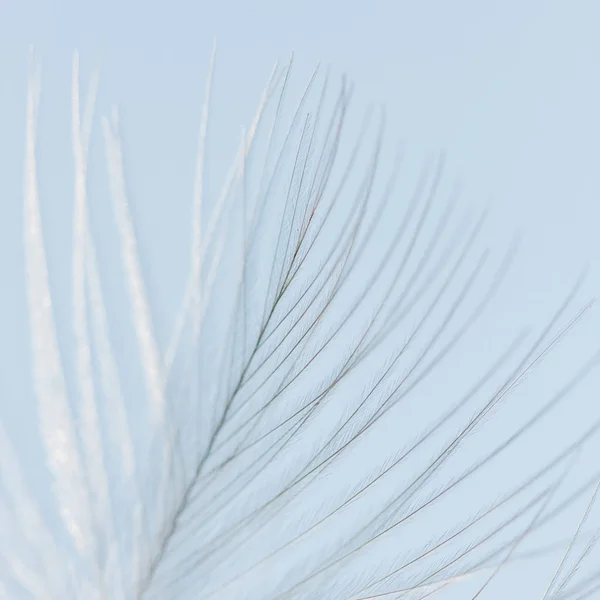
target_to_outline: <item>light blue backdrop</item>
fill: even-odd
[[[502,246],[516,227],[524,233],[524,246],[498,321],[539,324],[552,310],[585,261],[590,260],[590,275],[582,296],[600,294],[600,168],[600,90],[599,55],[600,3],[595,0],[508,0],[492,2],[469,0],[275,2],[262,0],[206,2],[174,1],[97,2],[4,0],[0,5],[0,378],[2,414],[24,460],[28,462],[31,422],[25,400],[29,374],[24,365],[26,347],[21,230],[22,159],[24,147],[26,78],[29,45],[34,45],[43,63],[40,174],[50,264],[60,265],[68,257],[72,195],[70,133],[70,86],[72,51],[79,48],[85,79],[96,65],[102,67],[98,111],[105,114],[113,101],[120,106],[136,221],[152,265],[150,289],[159,337],[165,339],[183,288],[185,266],[173,265],[173,258],[184,254],[187,240],[179,231],[188,214],[203,88],[214,36],[219,42],[212,127],[220,133],[211,139],[211,160],[215,169],[207,182],[215,189],[238,140],[241,126],[248,124],[275,59],[285,61],[294,50],[299,80],[305,77],[320,59],[337,73],[346,72],[357,86],[358,102],[381,102],[388,108],[388,136],[404,140],[413,151],[442,148],[449,152],[451,172],[464,178],[471,200],[496,199],[493,246]],[[573,335],[570,349],[561,364],[567,374],[599,344],[600,319],[594,315]],[[577,404],[578,417],[584,421],[597,413],[598,379],[588,382],[585,399]],[[69,269],[57,270],[53,282],[68,308]],[[542,381],[540,392],[555,390],[556,382]],[[35,474],[33,458],[27,466]]]

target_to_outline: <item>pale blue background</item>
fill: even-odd
[[[346,72],[356,84],[360,102],[382,102],[388,108],[389,136],[406,141],[413,150],[447,148],[453,173],[463,176],[472,199],[496,198],[495,226],[499,236],[491,244],[503,244],[517,226],[525,233],[525,246],[498,322],[537,323],[551,311],[586,259],[592,264],[584,295],[600,294],[600,168],[600,69],[600,3],[595,0],[511,0],[483,2],[476,0],[254,2],[129,2],[5,1],[0,4],[0,304],[2,414],[26,461],[30,423],[23,399],[29,376],[23,365],[26,349],[21,240],[21,195],[27,62],[29,45],[34,44],[44,66],[40,131],[42,195],[53,199],[44,205],[50,264],[60,265],[68,254],[72,195],[70,135],[70,85],[72,49],[80,49],[84,78],[99,64],[102,74],[98,111],[105,114],[113,101],[120,105],[131,185],[138,203],[133,212],[152,273],[149,285],[160,339],[165,339],[183,287],[185,266],[173,265],[173,258],[184,252],[187,238],[179,233],[189,205],[203,87],[214,36],[219,47],[214,96],[214,127],[221,133],[210,141],[215,170],[208,180],[215,190],[243,126],[248,124],[273,62],[295,52],[298,77],[304,78],[318,60],[331,65],[336,73]],[[575,335],[561,366],[574,367],[599,345],[600,319],[594,315]],[[586,385],[587,399],[576,410],[597,414],[597,378]],[[53,282],[68,308],[68,268],[55,273]]]

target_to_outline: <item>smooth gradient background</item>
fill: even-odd
[[[356,85],[358,106],[379,102],[387,108],[387,138],[402,140],[412,153],[446,149],[451,171],[465,182],[467,199],[475,203],[495,200],[489,246],[502,248],[516,228],[524,234],[524,246],[495,320],[499,332],[509,323],[542,325],[588,261],[591,269],[580,299],[600,294],[600,145],[600,36],[600,3],[595,0],[433,0],[309,1],[303,2],[174,0],[170,2],[105,0],[101,2],[3,0],[0,5],[0,412],[38,492],[43,493],[44,480],[33,451],[31,396],[28,368],[22,244],[22,193],[27,65],[30,45],[34,46],[43,66],[39,161],[41,197],[59,324],[69,327],[69,254],[72,195],[72,163],[70,131],[70,82],[73,49],[80,51],[84,87],[94,67],[102,69],[97,113],[106,115],[112,103],[120,105],[132,202],[159,339],[165,341],[183,290],[186,266],[175,260],[187,252],[187,227],[203,90],[214,37],[218,47],[211,127],[209,189],[215,190],[233,155],[242,127],[249,123],[273,63],[295,53],[295,75],[301,83],[318,61],[331,66],[334,76],[345,72]],[[531,444],[552,443],[558,432],[570,434],[598,414],[598,376],[587,381],[571,417],[538,434]],[[600,320],[597,309],[573,334],[558,364],[567,376],[600,345]],[[92,149],[92,179],[105,180],[100,134]],[[554,368],[534,389],[549,394],[562,381]],[[530,567],[521,571],[520,597],[529,598],[527,584],[537,571]],[[488,598],[507,598],[501,585],[487,592]],[[597,460],[589,453],[582,462],[594,466]],[[477,348],[463,358],[476,361]]]

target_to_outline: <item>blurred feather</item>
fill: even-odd
[[[114,343],[88,207],[88,159],[98,78],[95,74],[82,108],[78,56],[74,59],[72,136],[75,180],[72,259],[75,398],[70,398],[57,342],[42,230],[36,167],[36,134],[40,89],[39,68],[32,58],[27,108],[24,206],[28,304],[38,425],[60,521],[46,523],[48,507],[32,496],[7,433],[0,426],[3,528],[11,531],[11,548],[3,550],[1,598],[84,599],[214,598],[307,599],[427,598],[467,582],[477,586],[460,597],[477,598],[513,563],[557,549],[518,553],[526,540],[566,512],[597,485],[598,472],[564,498],[557,497],[578,456],[600,429],[600,418],[575,438],[549,452],[543,464],[490,499],[460,490],[494,467],[493,462],[523,440],[597,368],[600,354],[594,354],[549,397],[474,455],[468,445],[587,314],[593,301],[575,307],[584,277],[579,277],[537,337],[522,330],[498,351],[478,342],[488,366],[479,375],[460,359],[462,346],[492,305],[517,254],[517,238],[498,259],[483,242],[488,210],[460,212],[459,187],[447,188],[444,156],[427,160],[410,192],[402,189],[404,153],[399,152],[387,174],[383,168],[385,115],[369,139],[374,112],[368,112],[354,141],[345,135],[353,88],[343,79],[338,95],[331,95],[329,77],[314,71],[287,123],[285,101],[294,62],[273,68],[251,127],[245,130],[234,162],[216,199],[206,193],[205,176],[216,53],[213,49],[203,105],[192,198],[189,273],[180,308],[165,348],[158,342],[131,212],[117,108],[103,123],[107,167],[133,335],[143,382],[138,395],[127,397]],[[569,567],[596,499],[598,487],[542,598],[585,598],[597,593],[600,571],[576,572],[596,547],[595,535]],[[441,406],[434,405],[425,386],[454,357],[462,389],[453,401],[439,378]],[[441,195],[448,196],[439,212],[433,208]],[[427,420],[411,404],[418,397]]]

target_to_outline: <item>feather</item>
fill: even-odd
[[[599,367],[600,353],[592,356],[534,411],[473,452],[471,443],[517,396],[525,380],[534,377],[548,356],[589,313],[594,301],[576,306],[585,275],[579,277],[538,334],[521,331],[503,348],[485,351],[487,366],[477,375],[461,358],[466,343],[477,343],[480,320],[489,314],[517,256],[518,238],[499,256],[484,243],[489,210],[462,209],[459,186],[448,184],[446,157],[432,156],[412,182],[401,151],[385,170],[385,116],[369,110],[354,140],[347,133],[353,89],[346,79],[332,96],[329,75],[315,69],[290,116],[285,104],[294,61],[275,66],[220,192],[213,199],[205,185],[216,51],[214,47],[206,85],[192,193],[189,272],[180,308],[165,348],[158,341],[133,221],[117,108],[102,121],[108,174],[133,335],[144,384],[133,398],[127,397],[112,330],[88,206],[88,158],[98,77],[94,76],[82,115],[78,55],[74,56],[72,134],[75,181],[73,264],[74,397],[70,397],[58,345],[46,263],[36,165],[36,128],[41,81],[33,60],[28,94],[24,202],[28,301],[38,426],[59,518],[47,521],[48,508],[31,495],[8,434],[0,427],[4,520],[14,542],[2,555],[3,597],[139,600],[174,598],[325,599],[424,598],[456,588],[464,598],[479,598],[511,564],[556,550],[517,551],[531,536],[551,524],[596,488],[543,598],[590,597],[598,589],[598,568],[575,576],[596,545],[594,536],[569,568],[598,492],[598,472],[562,500],[559,496],[581,453],[600,430],[600,419],[551,454],[532,473],[496,490],[497,498],[474,495],[472,485],[555,411]],[[461,386],[459,392],[444,388],[449,364]]]

